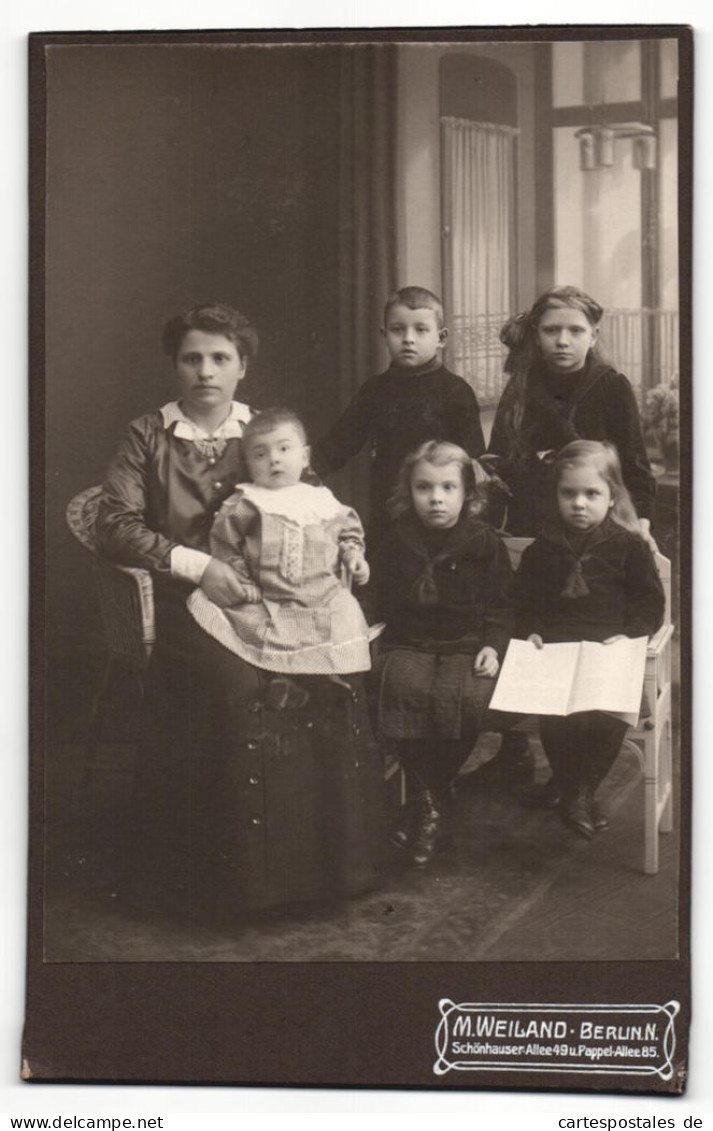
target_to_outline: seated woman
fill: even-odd
[[[154,581],[157,641],[147,672],[141,736],[137,758],[133,872],[149,895],[172,909],[218,911],[353,894],[373,885],[379,874],[381,781],[363,695],[346,684],[321,681],[318,688],[275,677],[225,648],[198,627],[186,608],[186,599],[196,585],[214,605],[226,608],[245,601],[244,585],[230,565],[209,553],[209,534],[216,512],[246,476],[241,438],[252,411],[232,398],[258,348],[257,332],[240,312],[219,304],[195,308],[169,321],[162,342],[173,363],[179,399],[131,423],[106,476],[97,517],[96,532],[100,551],[117,562],[151,569]]]

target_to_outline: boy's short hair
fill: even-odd
[[[294,428],[305,445],[308,441],[305,427],[298,415],[289,408],[279,406],[265,409],[253,415],[245,427],[242,437],[243,448],[247,450],[247,446],[254,437],[274,430],[282,425],[288,424]]]
[[[418,286],[406,286],[392,293],[387,299],[384,310],[384,324],[386,324],[390,310],[397,305],[403,305],[412,310],[426,308],[434,311],[438,328],[442,329],[445,321],[443,304],[436,294],[425,288]]]

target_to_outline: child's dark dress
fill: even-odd
[[[639,517],[653,519],[655,484],[646,453],[638,408],[631,385],[626,377],[601,361],[589,358],[581,372],[575,375],[551,374],[542,363],[534,365],[528,373],[521,429],[524,452],[516,459],[505,427],[504,408],[508,403],[511,385],[506,387],[497,410],[488,451],[501,458],[496,470],[509,487],[507,529],[513,535],[538,536],[546,521],[556,520],[551,466],[538,457],[538,453],[557,450],[577,439],[607,441],[615,445],[620,459],[624,482],[630,492]]]
[[[429,531],[410,513],[399,519],[385,537],[373,566],[374,600],[378,617],[386,621],[376,673],[378,684],[378,732],[386,740],[427,740],[432,753],[429,766],[418,766],[424,787],[438,789],[447,785],[480,733],[496,680],[473,674],[475,656],[485,646],[492,646],[501,661],[512,630],[512,572],[506,548],[495,532],[480,520],[463,517],[451,530]]]
[[[545,643],[588,640],[601,642],[618,633],[632,638],[652,635],[662,623],[665,598],[652,553],[644,541],[608,517],[593,531],[585,535],[569,533],[561,523],[549,525],[524,553],[516,578],[517,635],[524,638],[537,632]],[[564,717],[541,717],[540,734],[554,773],[568,794],[573,794],[581,783],[595,788],[612,766],[627,728],[625,722],[601,712],[583,712]]]
[[[602,641],[616,634],[634,637],[653,634],[661,624],[665,600],[652,552],[643,540],[608,517],[593,532],[583,535],[571,534],[560,524],[552,524],[525,550],[516,578],[517,635],[523,637],[538,632],[546,642],[587,640]],[[574,572],[579,575],[583,584],[568,584]]]

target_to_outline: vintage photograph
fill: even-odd
[[[35,243],[45,260],[41,298],[35,289],[34,360],[44,415],[42,736],[35,727],[33,898],[44,964],[163,964],[674,963],[680,958],[690,749],[682,739],[681,626],[685,621],[687,446],[678,411],[690,404],[690,354],[680,356],[681,321],[690,326],[688,268],[681,272],[679,235],[690,223],[679,100],[680,27],[377,33],[45,35],[35,47],[35,83],[43,82],[42,124],[34,131]]]

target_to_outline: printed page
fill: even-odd
[[[577,664],[577,657],[580,646],[578,642],[549,644],[539,650],[532,642],[511,639],[490,706],[496,710],[535,714],[563,715],[567,713]]]
[[[610,645],[586,641],[582,642],[567,714],[577,711],[598,710],[637,716],[640,708],[647,648],[647,637],[624,639]],[[547,645],[543,651],[548,652],[552,645]]]

